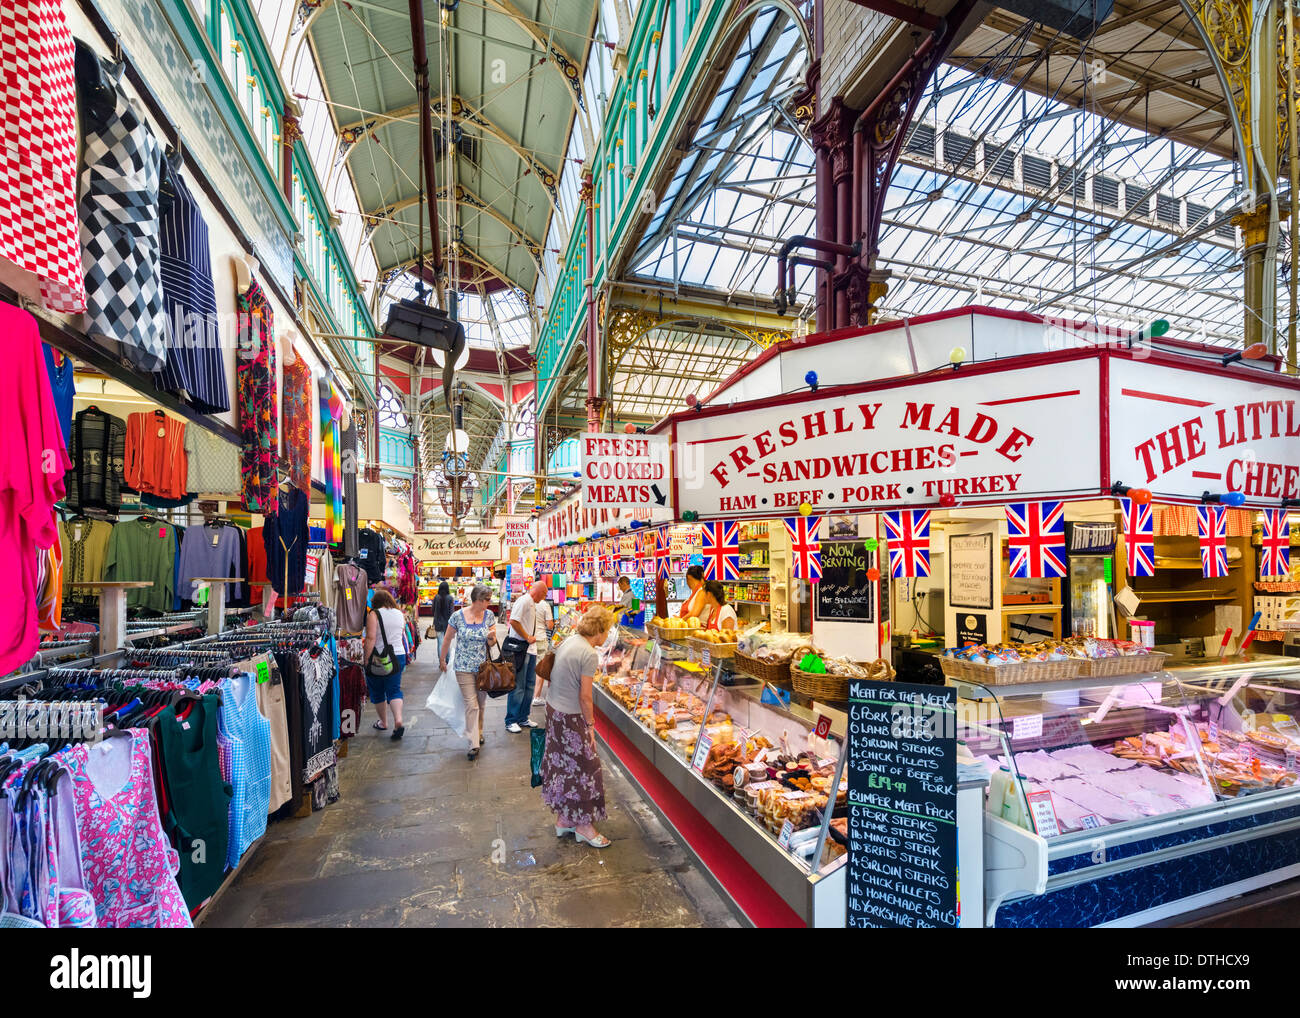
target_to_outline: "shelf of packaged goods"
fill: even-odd
[[[1234,594],[1218,592],[1210,590],[1168,591],[1155,591],[1133,590],[1143,603],[1152,604],[1227,601],[1233,601],[1237,598]]]
[[[741,539],[738,543],[741,545],[766,544],[770,542],[768,537],[762,537],[760,538],[755,538]]]
[[[725,584],[737,585],[741,584],[750,585],[760,585],[772,582],[769,578],[755,578],[753,579],[727,580],[722,582]]]
[[[756,605],[766,607],[771,603],[769,602],[754,601],[742,600],[736,600],[731,603],[742,605]]]
[[[1018,615],[1041,614],[1054,614],[1063,610],[1063,604],[1048,604],[1033,603],[1025,604],[1004,605],[1001,610],[1002,614]]]
[[[771,563],[746,564],[742,563],[740,566],[741,570],[769,569]]]
[[[1168,558],[1156,557],[1154,567],[1158,570],[1201,570],[1203,567],[1200,558]],[[1241,560],[1229,561],[1229,569],[1236,569],[1242,566]]]

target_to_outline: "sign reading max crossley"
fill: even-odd
[[[501,536],[498,532],[482,533],[468,533],[461,535],[443,532],[417,532],[413,537],[412,548],[417,561],[450,562],[495,561],[501,556]]]

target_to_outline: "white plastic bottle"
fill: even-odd
[[[996,816],[1002,817],[1005,813],[1005,805],[1008,788],[1013,784],[1008,766],[1003,766],[991,774],[986,805],[986,810]]]

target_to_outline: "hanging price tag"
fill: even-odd
[[[267,661],[258,661],[256,668],[256,680],[259,684],[268,682],[270,677],[270,669]]]
[[[310,586],[314,585],[317,579],[319,564],[319,559],[313,556],[308,558],[306,563],[305,578],[305,585]]]
[[[819,715],[816,722],[815,733],[818,738],[824,739],[828,738],[831,728],[831,719],[824,715]]]
[[[794,830],[792,821],[786,820],[783,825],[778,840],[779,846],[784,850],[788,851]]]
[[[707,669],[712,666],[711,653],[707,648],[702,652],[701,661],[702,666]]]

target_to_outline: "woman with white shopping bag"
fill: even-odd
[[[476,583],[471,592],[469,606],[457,611],[450,617],[448,629],[440,649],[440,663],[445,673],[453,643],[455,648],[454,669],[465,704],[465,736],[469,742],[468,760],[475,760],[483,743],[483,723],[487,694],[477,687],[477,672],[487,658],[489,646],[497,643],[496,618],[489,613],[488,607],[492,594],[487,586]]]

